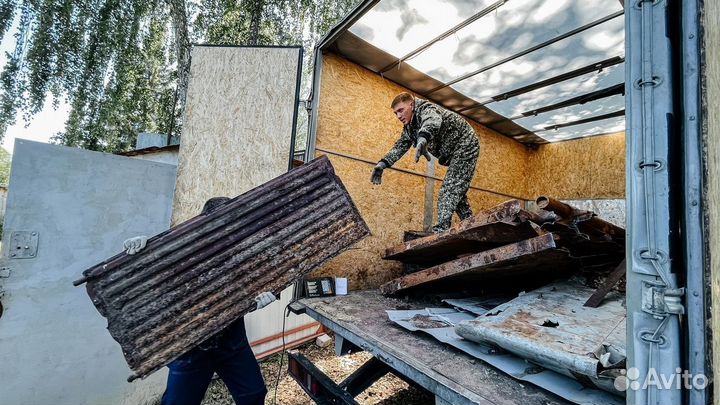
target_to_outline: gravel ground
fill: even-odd
[[[376,382],[356,398],[359,403],[365,405],[383,405],[406,404],[429,405],[434,404],[434,396],[424,391],[411,386],[393,375],[388,374]],[[287,356],[283,357],[283,365],[275,397],[275,390],[280,358],[279,354],[260,361],[261,368],[268,390],[265,405],[313,405],[313,401],[287,373]],[[371,357],[370,354],[362,352],[336,358],[333,344],[323,348],[318,347],[312,342],[296,348],[334,381],[338,383],[348,376],[367,360]],[[233,404],[232,398],[221,380],[213,380],[202,405],[229,405]]]

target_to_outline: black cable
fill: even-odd
[[[282,338],[282,345],[280,353],[280,357],[279,366],[276,378],[276,384],[275,382],[273,401],[273,405],[276,405],[277,393],[278,385],[279,387],[280,378],[282,370],[286,344],[285,339],[285,322],[290,313],[290,302],[285,308],[283,319],[281,338]]]

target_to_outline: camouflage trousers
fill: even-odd
[[[440,189],[438,203],[438,223],[433,228],[433,232],[438,233],[450,228],[453,213],[457,213],[460,219],[462,220],[472,216],[472,212],[467,195],[475,170],[476,165],[479,154],[479,148],[475,147],[468,152],[453,157],[451,161],[443,183]]]

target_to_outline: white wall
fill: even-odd
[[[154,235],[169,227],[175,174],[175,166],[83,150],[21,140],[16,140],[4,226],[2,265],[5,278],[0,278],[0,290],[6,291],[1,299],[5,311],[0,318],[0,404],[140,404],[157,397],[164,388],[166,371],[158,372],[143,381],[127,384],[126,379],[131,373],[123,358],[120,346],[106,330],[107,322],[95,309],[83,287],[73,287],[72,282],[80,277],[83,270],[121,251],[123,239],[138,235]],[[14,259],[9,257],[11,233],[15,231],[39,232],[39,243],[36,258]]]

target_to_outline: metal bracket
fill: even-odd
[[[685,308],[681,299],[685,294],[685,288],[671,289],[661,284],[657,284],[646,281],[643,281],[642,294],[642,310],[647,313],[651,314],[655,319],[662,319],[671,314],[681,315],[685,313]]]
[[[8,250],[8,255],[10,259],[24,259],[35,258],[37,254],[39,236],[38,232],[32,231],[16,231],[11,233]]]
[[[335,346],[336,356],[341,356],[349,354],[363,351],[363,349],[336,333],[335,338]]]

